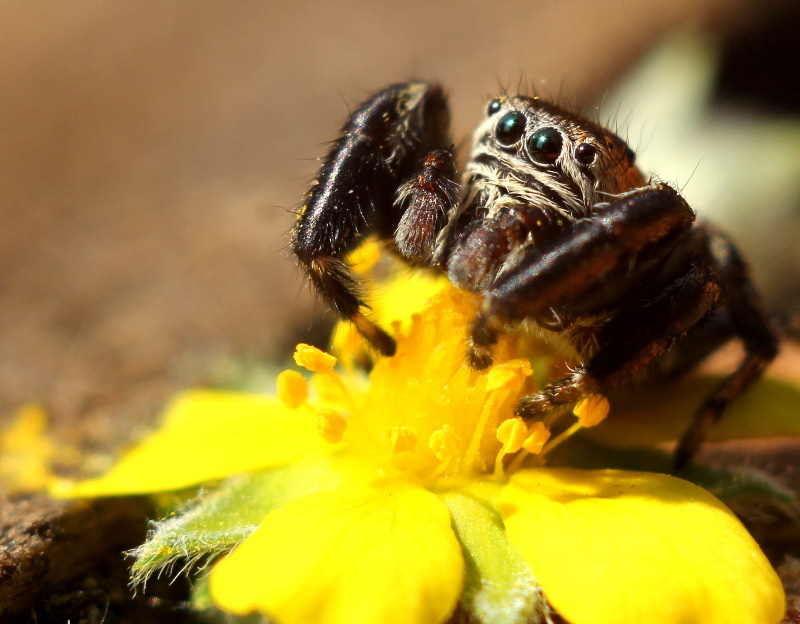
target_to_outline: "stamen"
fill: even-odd
[[[605,396],[601,395],[594,395],[582,399],[574,408],[573,413],[583,427],[592,427],[603,421],[608,415],[610,408],[609,402]]]
[[[300,366],[312,372],[324,374],[329,374],[333,372],[337,359],[333,356],[317,348],[307,344],[301,343],[297,345],[293,358],[296,363]]]
[[[560,444],[573,435],[584,426],[578,421],[555,437],[548,443],[544,447],[538,456],[542,458],[544,457]]]
[[[327,376],[330,381],[334,384],[347,404],[349,410],[353,413],[357,413],[358,409],[352,395],[346,385],[338,374],[334,369],[337,361],[336,357],[310,345],[301,343],[297,345],[294,355],[295,362],[300,366],[305,368],[310,371]]]
[[[447,458],[452,456],[458,451],[458,440],[451,426],[445,424],[441,429],[435,430],[431,435],[429,439],[429,447],[439,461],[443,461]]]
[[[433,478],[440,476],[448,469],[453,459],[457,455],[460,445],[460,441],[450,425],[444,425],[442,428],[435,431],[430,435],[428,445],[436,458],[440,463],[430,476]]]
[[[348,424],[346,418],[338,411],[331,409],[323,408],[318,411],[317,416],[317,429],[321,437],[326,441],[332,444],[335,444],[341,441]]]
[[[517,452],[521,449],[528,435],[528,429],[527,425],[522,418],[515,417],[505,420],[498,428],[496,434],[498,439],[503,445],[496,457],[495,462],[494,473],[495,477],[499,477],[503,475],[503,463],[505,455]]]
[[[530,454],[540,454],[545,444],[552,434],[543,422],[538,421],[531,424],[528,429],[528,435],[522,445],[522,449],[509,465],[508,471],[513,472],[517,471],[525,460]]]
[[[572,425],[550,441],[541,451],[540,457],[543,457],[549,453],[561,443],[583,428],[595,426],[601,422],[607,417],[610,407],[608,400],[603,395],[595,395],[582,399],[574,408],[573,413],[578,420]]]
[[[478,419],[468,448],[465,455],[465,464],[468,469],[480,472],[484,468],[476,465],[479,457],[481,442],[490,414],[495,410],[497,402],[497,392],[490,392],[487,397]]]
[[[542,451],[544,444],[548,441],[551,436],[550,430],[541,422],[535,422],[528,428],[529,435],[525,440],[522,446],[527,453],[538,454]]]
[[[291,409],[296,409],[305,403],[308,397],[308,384],[306,379],[301,373],[291,370],[284,370],[277,377],[277,391],[279,399],[285,405]]]
[[[501,423],[497,430],[497,438],[503,445],[501,453],[508,454],[518,451],[523,445],[528,435],[528,426],[522,418],[518,417],[514,417],[508,419]]]
[[[509,360],[497,365],[489,372],[489,377],[487,381],[487,385],[489,389],[519,389],[526,378],[533,374],[533,370],[530,361],[526,359],[518,358],[519,359]]]
[[[415,449],[418,440],[416,431],[410,427],[406,426],[395,426],[390,429],[390,444],[392,451],[396,453],[406,451],[411,451]]]
[[[518,359],[509,361],[493,366],[488,373],[486,383],[487,396],[474,430],[470,444],[465,455],[466,461],[466,466],[473,470],[483,470],[477,464],[479,458],[481,442],[490,416],[498,408],[509,391],[517,390],[524,383],[524,379],[532,373],[532,369],[528,360]]]

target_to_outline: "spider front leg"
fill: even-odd
[[[375,349],[385,355],[394,354],[395,340],[364,313],[367,306],[360,291],[359,283],[343,259],[370,233],[382,239],[393,239],[405,209],[409,208],[431,230],[441,227],[439,214],[450,206],[441,207],[435,203],[451,201],[450,186],[441,182],[453,166],[452,152],[447,151],[449,115],[445,96],[439,84],[405,83],[389,86],[366,101],[351,115],[324,161],[317,178],[307,193],[304,204],[292,233],[291,247],[304,271],[323,299],[341,318],[351,321]],[[420,263],[426,256],[426,242],[412,240],[406,235],[398,238],[406,243],[405,248]],[[402,186],[404,190],[398,202],[394,199]]]
[[[471,362],[485,363],[498,332],[507,324],[527,318],[542,319],[550,309],[556,310],[564,331],[590,331],[593,345],[583,365],[571,375],[553,383],[541,393],[522,398],[516,412],[528,419],[537,418],[560,406],[571,404],[590,394],[605,393],[622,386],[680,339],[716,306],[720,295],[717,272],[707,263],[684,252],[694,219],[694,213],[673,189],[663,184],[633,192],[612,204],[598,209],[590,218],[576,222],[559,243],[544,253],[534,250],[513,269],[505,272],[485,294],[483,308],[473,324]]]
[[[395,244],[400,255],[408,262],[418,266],[431,266],[434,262],[434,248],[438,235],[447,223],[448,214],[458,199],[459,186],[455,181],[456,174],[455,155],[453,148],[432,151],[425,157],[422,170],[418,176],[407,181],[398,191],[396,202],[403,210],[401,218],[394,235]]]
[[[597,349],[587,362],[571,375],[548,386],[543,393],[524,397],[517,406],[517,413],[528,419],[540,417],[557,406],[573,404],[586,396],[599,393],[607,394],[623,386],[644,370],[659,356],[664,353],[683,337],[715,308],[720,298],[719,278],[713,268],[702,263],[692,263],[670,282],[620,311],[611,319],[599,328],[596,334]]]
[[[660,184],[632,192],[612,203],[596,210],[591,217],[577,221],[545,250],[530,246],[518,256],[514,265],[505,269],[483,294],[483,305],[473,324],[467,357],[471,365],[478,369],[486,368],[492,361],[491,349],[506,326],[526,319],[541,320],[556,309],[563,318],[562,329],[578,318],[587,318],[618,306],[630,296],[631,283],[653,271],[692,227],[696,215],[675,190],[667,185]]]

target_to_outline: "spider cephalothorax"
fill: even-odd
[[[357,281],[342,259],[370,233],[390,242],[409,263],[444,271],[455,285],[483,296],[468,339],[467,360],[476,369],[491,364],[493,343],[508,326],[525,321],[569,344],[582,364],[571,375],[520,401],[516,412],[530,419],[597,393],[607,393],[624,385],[673,347],[669,367],[678,371],[696,362],[735,334],[744,341],[746,354],[741,364],[698,411],[694,424],[682,439],[675,459],[680,466],[691,458],[709,426],[733,398],[758,377],[777,352],[777,343],[736,249],[723,234],[705,224],[695,224],[695,213],[670,185],[647,182],[634,164],[634,153],[621,138],[598,125],[538,98],[519,96],[494,98],[475,133],[473,149],[459,185],[456,181],[455,157],[448,134],[449,113],[442,88],[434,83],[394,84],[374,95],[350,116],[308,193],[293,233],[292,247],[308,277],[328,304],[343,318],[351,321],[379,352],[392,355],[394,340],[367,316]]]
[[[627,191],[644,186],[645,181],[635,165],[633,153],[621,139],[597,125],[568,113],[541,99],[518,96],[491,100],[486,118],[475,132],[474,148],[465,170],[464,197],[452,212],[439,240],[434,263],[447,266],[451,281],[466,289],[482,292],[524,258],[526,248],[544,250],[578,219],[589,217],[597,205]]]

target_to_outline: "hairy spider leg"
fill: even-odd
[[[674,459],[676,469],[683,469],[698,450],[710,426],[720,418],[725,408],[761,375],[778,352],[778,341],[753,286],[746,267],[732,242],[721,232],[704,223],[692,230],[693,212],[672,188],[662,185],[629,194],[621,200],[597,210],[592,217],[575,223],[568,244],[557,244],[550,250],[521,261],[513,271],[505,273],[485,294],[484,306],[473,327],[470,361],[482,364],[491,359],[490,348],[504,324],[546,314],[548,308],[556,308],[563,323],[618,307],[635,282],[641,297],[621,307],[591,336],[597,349],[576,372],[549,385],[543,393],[522,397],[516,412],[526,419],[539,418],[555,407],[571,404],[592,393],[608,393],[623,386],[695,329],[703,333],[701,322],[718,309],[702,353],[686,351],[694,364],[734,334],[742,338],[746,354],[736,371],[724,379],[698,411],[690,428],[681,438]],[[562,306],[573,316],[564,321]],[[626,262],[637,255],[647,260]]]
[[[449,115],[445,94],[439,85],[415,82],[391,85],[369,98],[349,118],[325,159],[318,176],[308,191],[293,232],[291,246],[306,274],[326,303],[342,318],[350,321],[378,352],[389,356],[395,352],[395,340],[364,313],[367,307],[357,279],[343,259],[369,234],[374,233],[380,238],[392,240],[402,216],[402,206],[395,202],[396,191],[404,182],[424,168],[425,157],[434,150],[445,148],[450,144],[448,135]]]
[[[571,316],[592,316],[599,310],[622,304],[628,297],[631,283],[655,269],[663,258],[673,251],[681,237],[691,229],[696,215],[675,190],[666,185],[657,185],[631,192],[613,203],[597,209],[592,216],[578,221],[545,251],[530,247],[513,268],[504,271],[484,293],[483,305],[473,324],[468,359],[473,367],[481,369],[492,363],[491,348],[506,325],[526,319],[547,317],[551,309],[568,311]]]
[[[746,266],[731,240],[718,230],[703,223],[701,231],[708,255],[719,276],[725,308],[732,330],[743,342],[745,354],[738,368],[723,380],[695,414],[692,424],[679,441],[674,458],[674,467],[679,470],[686,467],[704,440],[711,425],[720,419],[726,407],[760,377],[767,366],[777,355],[779,348],[778,339],[751,280]]]
[[[397,250],[406,261],[415,266],[431,267],[434,263],[434,251],[438,236],[447,223],[448,215],[458,201],[459,185],[454,181],[457,176],[455,154],[452,148],[433,150],[424,159],[422,169],[418,176],[412,178],[398,189],[396,202],[402,209],[402,216],[395,232],[394,239]]]
[[[702,264],[691,264],[667,286],[660,289],[645,301],[625,308],[600,328],[596,335],[597,351],[586,363],[570,375],[551,384],[542,393],[522,397],[516,409],[517,413],[527,419],[539,418],[555,406],[574,404],[585,396],[598,393],[606,394],[622,387],[643,371],[659,356],[671,348],[674,343],[682,338],[699,322],[712,311],[721,296],[718,278],[712,267]]]

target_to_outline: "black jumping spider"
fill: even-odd
[[[571,346],[582,365],[572,374],[521,400],[516,412],[528,420],[592,394],[610,392],[628,383],[639,372],[657,362],[662,373],[686,370],[732,336],[740,336],[747,352],[737,370],[724,380],[699,410],[675,453],[679,468],[687,463],[725,407],[758,377],[776,354],[779,346],[736,249],[723,234],[704,223],[695,224],[695,214],[674,188],[662,183],[648,183],[634,164],[634,152],[617,136],[600,126],[538,98],[519,96],[493,98],[475,134],[474,145],[459,186],[448,130],[449,116],[445,95],[440,85],[415,82],[391,85],[368,99],[347,121],[311,187],[293,233],[292,248],[316,289],[339,316],[351,322],[381,354],[392,355],[395,341],[365,314],[358,283],[343,259],[368,233],[394,243],[397,252],[411,264],[444,270],[456,286],[480,294],[484,300],[468,337],[467,360],[477,370],[491,364],[493,345],[506,326],[529,320],[540,331],[557,335]]]

